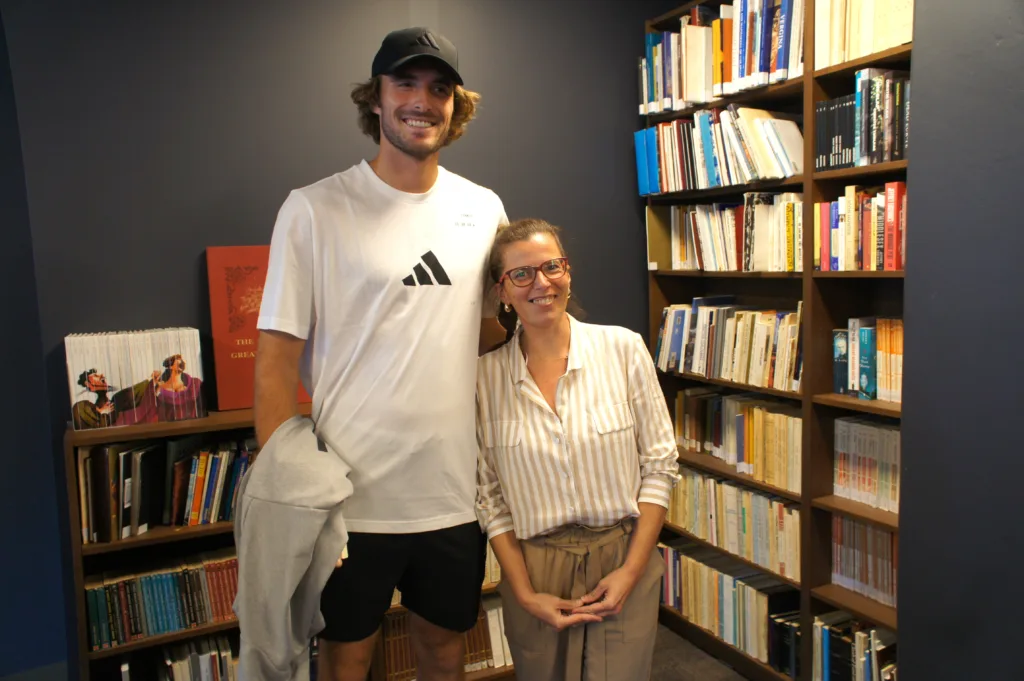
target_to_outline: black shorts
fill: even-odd
[[[478,619],[486,553],[486,537],[476,522],[428,532],[401,534],[349,533],[348,558],[331,575],[321,596],[321,609],[326,626],[317,636],[329,641],[350,642],[365,639],[377,630],[391,604],[394,588],[399,589],[403,606],[437,626],[461,633],[472,629]]]

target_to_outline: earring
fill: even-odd
[[[571,298],[571,290],[570,288],[567,292],[566,298],[567,300]]]
[[[504,311],[507,313],[511,311],[511,308],[509,304],[505,302],[504,307]]]

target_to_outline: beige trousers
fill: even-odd
[[[525,681],[649,681],[657,628],[661,582],[665,567],[659,553],[654,549],[646,570],[629,595],[619,614],[605,617],[603,621],[571,627],[560,632],[525,611],[504,582],[499,585],[503,606],[505,632],[513,660],[516,678]],[[610,528],[594,529],[578,526],[566,526],[549,535],[519,542],[533,589],[569,600],[578,599],[593,589],[604,576],[623,565],[626,557],[634,521],[629,518]]]

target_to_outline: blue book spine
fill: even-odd
[[[860,327],[859,332],[859,386],[858,397],[867,400],[877,399],[876,339],[876,327]]]
[[[648,179],[648,173],[646,143],[646,130],[639,130],[634,133],[634,141],[637,171],[638,189],[640,196],[647,196],[650,192],[650,187]]]
[[[648,173],[649,193],[653,194],[657,194],[661,193],[659,164],[658,159],[658,136],[656,127],[651,127],[646,129],[646,148],[648,164]]]

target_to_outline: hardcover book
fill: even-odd
[[[214,359],[217,409],[221,411],[252,408],[254,400],[254,367],[258,337],[257,323],[269,261],[269,245],[210,247],[206,249]],[[298,403],[310,403],[311,399],[300,384],[298,391]]]

